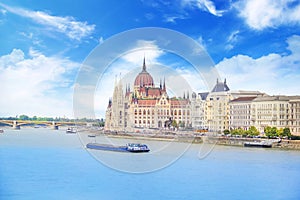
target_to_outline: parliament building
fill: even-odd
[[[193,116],[200,113],[190,111],[192,108],[192,102],[189,98],[188,91],[186,97],[174,97],[170,98],[167,93],[165,80],[161,81],[159,86],[155,86],[152,75],[147,70],[146,64],[144,59],[141,72],[135,78],[133,89],[131,90],[130,86],[126,86],[125,93],[123,90],[123,85],[121,81],[115,83],[115,85],[112,99],[109,100],[109,102],[106,113],[106,118],[105,129],[112,131],[132,131],[136,128],[159,128],[182,127],[192,127]],[[197,102],[201,104],[201,100]],[[196,103],[196,98],[194,100]]]

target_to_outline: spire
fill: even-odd
[[[224,84],[226,84],[226,79],[225,77]]]
[[[163,90],[166,91],[165,78],[164,76],[163,86]]]
[[[160,78],[160,89],[162,89],[162,82]]]
[[[187,91],[187,99],[189,99],[189,91]]]
[[[184,91],[183,98],[184,100],[185,98],[185,93]]]
[[[146,70],[145,57],[145,55],[143,61],[143,66],[142,71],[146,71]]]

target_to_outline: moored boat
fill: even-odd
[[[149,152],[150,150],[147,145],[143,144],[135,143],[130,143],[128,144],[127,145],[127,151],[132,152]]]
[[[73,128],[68,127],[70,128],[67,128],[66,133],[69,134],[73,134],[77,133],[77,130],[76,129],[72,127]]]
[[[262,141],[258,142],[246,142],[244,143],[244,147],[255,147],[266,148],[270,148],[272,147],[272,143],[265,141]]]
[[[4,133],[4,130],[2,129],[0,129],[0,133]]]
[[[140,153],[145,152],[149,152],[150,150],[147,145],[143,144],[134,143],[130,143],[125,146],[119,146],[106,144],[92,143],[88,143],[86,146],[87,148],[92,149],[108,151],[125,152]]]

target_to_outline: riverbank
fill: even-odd
[[[268,140],[269,139],[255,138],[241,138],[221,136],[211,135],[196,135],[192,133],[186,132],[182,132],[176,133],[172,132],[154,133],[119,133],[113,132],[115,133],[101,133],[106,136],[112,138],[120,138],[138,140],[151,140],[162,141],[179,142],[183,142],[199,144],[204,142],[206,143],[219,145],[232,146],[236,146],[243,147],[245,142],[259,142],[267,140],[271,142],[272,142],[272,148],[287,150],[300,150],[300,140],[291,140],[281,139],[283,140],[272,139]]]

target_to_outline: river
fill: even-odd
[[[19,130],[6,129],[0,136],[0,200],[13,199],[111,199],[217,199],[291,199],[300,200],[300,151],[286,151],[275,149],[268,149],[216,146],[201,160],[198,155],[201,144],[188,145],[181,143],[173,143],[158,141],[141,141],[149,145],[151,152],[147,154],[135,154],[86,150],[82,142],[97,140],[103,142],[103,138],[87,138],[83,139],[74,134],[65,134],[64,130],[57,131],[44,128],[26,128]],[[130,141],[123,139],[108,139],[116,143],[125,143]]]

